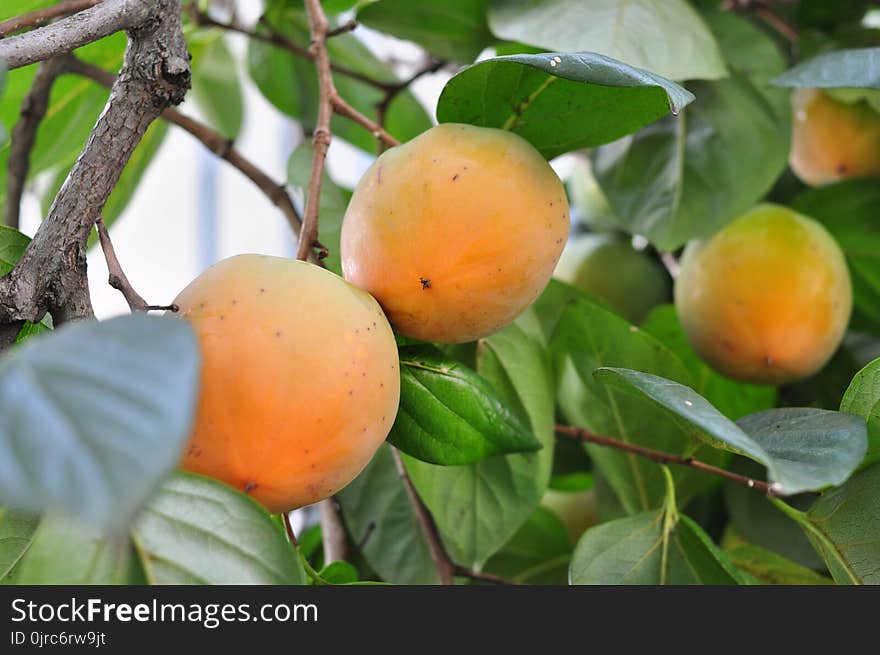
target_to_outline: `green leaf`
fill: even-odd
[[[493,39],[488,27],[486,14],[489,0],[445,0],[441,3],[434,0],[382,0],[362,6],[357,12],[357,20],[367,26],[402,39],[413,41],[438,57],[466,63],[473,61],[483,49],[492,43]]]
[[[265,97],[282,112],[300,121],[306,132],[315,129],[318,85],[314,63],[270,44],[251,39],[249,44],[247,62],[249,74]],[[328,54],[334,63],[381,82],[394,84],[398,79],[389,68],[373,54],[365,44],[352,34],[341,34],[328,41]],[[431,120],[423,107],[408,90],[397,95],[388,108],[385,124],[387,130],[403,143],[431,127]],[[308,22],[303,11],[286,7],[276,7],[268,10],[264,17],[267,24],[305,49],[310,43]],[[384,91],[341,74],[336,74],[333,79],[341,96],[354,107],[367,116],[375,116],[375,106],[384,98]],[[372,154],[376,149],[376,140],[370,132],[342,116],[334,115],[331,121],[332,134]]]
[[[619,230],[642,235],[662,250],[673,250],[692,238],[708,236],[751,207],[768,192],[787,165],[790,143],[790,105],[787,93],[765,87],[767,78],[782,71],[785,61],[770,37],[740,17],[708,15],[712,27],[722,43],[731,72],[730,78],[714,82],[697,82],[688,86],[698,99],[675,121],[667,118],[634,135],[604,147],[593,153],[594,173],[610,205]]]
[[[438,102],[437,117],[440,122],[456,122],[511,130],[530,141],[548,159],[572,150],[604,144],[636,131],[670,112],[676,113],[693,100],[693,95],[678,85],[652,73],[636,68],[602,55],[591,53],[552,53],[522,54],[498,57],[479,62],[459,72],[445,86]]]
[[[805,567],[815,570],[824,569],[824,564],[797,523],[783,513],[764,496],[745,486],[731,482],[725,482],[723,489],[724,500],[733,526],[742,537],[752,544],[774,552]],[[737,458],[729,468],[738,473],[751,477],[761,476],[761,466],[749,460]],[[806,509],[814,502],[815,496],[810,494],[786,498],[786,503],[800,509]]]
[[[120,528],[178,460],[190,428],[198,388],[199,352],[191,327],[181,319],[133,315],[102,322],[84,322],[67,326],[41,338],[29,341],[5,356],[0,364],[0,500],[4,505],[37,511],[50,507],[62,507],[100,527]]]
[[[880,47],[842,50],[821,54],[798,65],[772,80],[772,84],[783,87],[831,88],[863,88],[880,89]]]
[[[322,568],[319,572],[319,576],[328,584],[335,585],[346,585],[358,582],[359,577],[357,569],[351,564],[345,561],[335,561]]]
[[[691,372],[691,377],[695,384],[693,388],[727,417],[734,420],[755,412],[775,407],[777,391],[773,386],[749,384],[735,381],[716,373],[702,361],[690,345],[679,320],[674,305],[666,304],[654,309],[640,326],[644,330],[656,338],[668,348],[673,351]]]
[[[667,469],[666,478],[668,493],[664,506],[658,511],[649,511],[601,524],[586,531],[576,547],[569,574],[570,584],[615,584],[688,585],[692,584],[729,585],[743,584],[747,581],[697,523],[677,512],[674,496],[671,490],[672,481]]]
[[[854,376],[841,401],[840,411],[862,416],[867,421],[868,437],[868,449],[862,465],[867,466],[880,461],[880,357],[869,363]]]
[[[712,446],[749,457],[767,467],[769,481],[774,485],[777,494],[789,495],[842,483],[862,460],[866,447],[866,433],[863,419],[850,414],[810,408],[771,409],[747,416],[735,424],[691,388],[655,375],[627,369],[606,367],[595,371],[597,380],[609,387],[636,394],[652,401],[669,413],[682,429]]]
[[[453,558],[462,565],[480,568],[490,556],[499,550],[529,518],[547,489],[553,460],[553,387],[548,363],[541,345],[521,328],[522,316],[518,321],[481,342],[477,372],[489,381],[508,407],[517,407],[529,419],[533,434],[539,438],[543,446],[540,452],[493,457],[467,466],[440,467],[406,457],[407,468],[417,489],[433,516]]]
[[[645,399],[605,387],[593,377],[593,371],[603,366],[636,367],[668,378],[689,382],[690,375],[675,355],[653,337],[596,304],[583,299],[570,302],[561,316],[551,340],[550,349],[558,382],[557,403],[563,419],[569,424],[666,452],[682,453],[691,449],[694,443],[665,411]],[[666,490],[661,468],[649,460],[587,443],[586,448],[629,514],[659,506]],[[706,476],[686,468],[674,471],[678,494],[684,503],[700,486],[708,483]],[[707,448],[704,456],[719,462],[723,455]]]
[[[243,114],[243,106],[242,93],[237,72],[236,62],[224,39],[215,37],[210,40],[193,60],[192,81],[192,95],[201,112],[209,123],[228,138],[235,139],[241,130]]]
[[[56,0],[16,0],[15,4],[6,4],[0,8],[0,20],[4,20],[26,14],[36,10],[41,9],[57,3]]]
[[[572,556],[572,546],[564,525],[553,512],[543,507],[539,506],[528,520],[501,550],[490,558],[485,567],[486,571],[515,581],[522,584],[566,584],[569,564]]]
[[[330,177],[325,168],[323,175],[319,201],[320,230],[319,241],[328,249],[328,255],[322,262],[330,270],[341,276],[340,238],[342,222],[351,194],[337,185]],[[310,181],[314,149],[311,143],[299,145],[292,154],[288,163],[288,182],[292,187],[301,189],[304,197]]]
[[[787,164],[789,145],[789,117],[765,99],[746,77],[734,72],[729,79],[713,83],[698,83],[691,86],[698,100],[676,120],[667,118],[631,136],[597,150],[593,156],[594,172],[618,222],[618,227],[630,233],[642,235],[663,251],[675,249],[690,239],[709,235],[748,209],[770,189]]]
[[[493,0],[489,16],[491,29],[498,37],[552,50],[572,52],[590,50],[657,73],[674,80],[697,79],[717,79],[725,76],[725,66],[715,39],[697,13],[684,0],[594,0],[588,3],[581,0]]]
[[[136,561],[131,558],[131,547],[127,540],[111,541],[101,538],[99,533],[68,515],[53,513],[46,516],[37,528],[30,546],[22,558],[15,573],[14,585],[98,585],[143,584]]]
[[[14,578],[16,567],[32,543],[39,521],[36,517],[15,513],[0,507],[0,584],[9,584]]]
[[[760,584],[773,585],[828,585],[833,584],[829,578],[761,547],[747,544],[725,551],[726,555],[737,568],[751,576]]]
[[[822,223],[829,231],[844,251],[852,281],[855,313],[869,321],[873,328],[880,327],[880,227],[875,219],[880,212],[880,189],[874,180],[851,180],[809,190],[797,198],[792,205],[793,209]]]
[[[465,465],[496,455],[540,450],[541,444],[518,415],[507,408],[489,383],[467,367],[431,349],[418,348],[401,351],[401,395],[399,412],[387,440],[409,455],[426,462],[444,465]]]
[[[29,180],[46,171],[69,169],[78,157],[89,134],[107,102],[109,90],[87,79],[73,75],[62,75],[53,85],[47,112],[38,129],[36,140],[30,159]],[[22,102],[30,89],[37,66],[32,65],[9,72],[7,85],[0,108],[0,122],[9,132],[19,118]],[[117,71],[121,67],[126,41],[125,33],[120,32],[78,49],[77,57],[111,71]],[[7,163],[10,145],[0,146],[0,205],[5,204]]]
[[[353,542],[360,545],[359,549],[368,563],[384,581],[395,584],[437,584],[438,578],[429,551],[405,488],[393,460],[390,446],[383,444],[360,475],[336,495],[349,534]]]
[[[31,239],[27,236],[15,229],[4,225],[0,225],[0,276],[4,276],[10,272],[18,261],[25,250]]]
[[[833,578],[840,584],[880,584],[880,568],[876,565],[880,558],[880,504],[876,501],[880,495],[880,465],[876,465],[854,476],[842,486],[824,494],[810,509],[801,523],[806,533],[827,564]]]
[[[201,476],[180,473],[167,480],[145,508],[133,529],[134,544],[149,584],[274,584],[301,585],[306,583],[305,573],[296,551],[267,513],[256,501],[224,484]]]

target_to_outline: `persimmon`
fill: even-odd
[[[544,157],[524,139],[508,131],[457,124],[442,124],[381,155],[360,180],[345,215],[340,237],[344,278],[368,291],[379,301],[391,323],[404,336],[435,342],[458,343],[477,339],[503,328],[536,299],[548,282],[565,243],[569,227],[569,210],[563,185]]]
[[[555,272],[556,277],[581,289],[607,303],[610,308],[631,322],[638,323],[656,306],[668,301],[671,296],[671,280],[663,266],[649,255],[634,249],[630,242],[607,235],[588,234],[570,240]]]
[[[846,330],[852,307],[852,287],[844,255],[832,236],[818,222],[779,205],[764,204],[739,217],[708,239],[690,243],[686,248],[675,285],[675,302],[685,333],[697,353],[714,368],[728,377],[749,382],[781,384],[807,377],[821,369],[837,348]]]
[[[218,479],[252,496],[272,512],[286,511],[322,500],[344,487],[364,468],[387,435],[395,419],[399,398],[399,362],[393,333],[378,303],[367,293],[330,272],[309,263],[260,255],[241,255],[218,262],[189,284],[175,300],[181,315],[193,325],[201,344],[202,364],[199,399],[194,427],[182,464],[184,469]]]
[[[816,89],[798,89],[793,93],[792,100],[794,114],[790,163],[792,169],[799,178],[809,185],[816,186],[849,178],[880,177],[880,109],[863,98],[850,102],[842,101],[840,93],[834,94]]]

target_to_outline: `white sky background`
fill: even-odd
[[[111,236],[121,264],[134,288],[151,304],[169,304],[186,285],[212,262],[236,254],[252,252],[292,257],[295,253],[294,237],[280,211],[242,174],[222,160],[217,159],[190,135],[173,125],[126,209],[111,228]],[[239,74],[244,96],[244,125],[235,147],[277,181],[285,181],[287,160],[301,136],[300,128],[266,101],[249,78],[242,65]],[[107,268],[100,248],[92,248],[88,255],[88,269],[92,301],[98,319],[129,312],[122,295],[107,283]],[[327,166],[332,177],[345,187],[353,188],[373,158],[337,139],[331,143]],[[380,58],[413,63],[414,68],[422,63],[421,50],[411,44],[359,27],[356,32]],[[442,72],[420,78],[411,88],[433,118],[437,100],[450,73]],[[36,195],[27,192],[23,199],[21,228],[32,237],[42,219]],[[210,197],[206,204],[204,179],[215,173],[213,228],[216,232],[216,247],[206,235],[204,222],[199,221],[200,212],[210,214]],[[261,13],[261,0],[239,0],[240,22],[252,25]],[[235,53],[245,53],[247,36],[229,33],[226,40]],[[192,101],[185,101],[178,109],[199,118],[199,111]],[[567,168],[565,158],[553,162],[558,171]]]

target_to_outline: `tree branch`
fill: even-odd
[[[57,18],[74,14],[100,3],[103,0],[67,0],[57,4],[37,10],[0,22],[0,38],[3,38],[15,32],[30,28],[37,27]]]
[[[345,529],[339,517],[336,501],[331,497],[319,502],[320,520],[324,552],[324,559],[325,565],[337,561],[343,561],[347,559],[347,539]]]
[[[38,323],[48,310],[57,326],[71,320],[93,316],[86,272],[86,252],[88,237],[123,169],[149,125],[169,105],[179,103],[188,89],[190,80],[189,57],[180,24],[180,0],[108,0],[71,18],[77,18],[98,10],[111,12],[106,18],[121,24],[120,14],[140,17],[141,22],[129,30],[129,39],[122,69],[112,88],[108,102],[41,226],[13,270],[0,280],[0,324],[28,320]],[[69,19],[0,42],[0,48],[15,39],[49,30]],[[58,52],[68,51],[66,43],[54,42]],[[50,40],[63,37],[64,32],[53,31]]]
[[[772,496],[779,495],[781,490],[776,483],[771,485],[766,482],[757,480],[684,456],[651,449],[620,440],[596,434],[585,429],[563,425],[555,425],[556,434],[564,436],[586,443],[591,443],[601,446],[634,454],[662,464],[675,464],[703,471],[751,488],[765,495]]]
[[[294,233],[298,238],[301,228],[301,219],[284,185],[272,179],[261,169],[241,154],[234,146],[232,142],[220,133],[172,108],[162,111],[161,118],[183,129],[194,137],[218,157],[226,161],[253,182],[257,187],[283,214]],[[101,68],[70,56],[66,65],[68,71],[82,76],[108,87],[112,86],[116,76]],[[320,259],[320,252],[313,255],[314,261]]]
[[[390,446],[398,473],[403,483],[421,529],[428,546],[439,580],[441,585],[452,585],[454,581],[455,566],[450,559],[443,544],[433,518],[424,503],[419,496],[407,472],[399,451],[395,447]]]
[[[63,71],[63,65],[60,59],[54,58],[40,64],[30,89],[22,102],[19,119],[11,130],[11,144],[7,170],[7,193],[5,219],[6,225],[18,229],[20,220],[20,204],[30,166],[30,158],[38,128],[46,113],[52,88],[56,79]]]
[[[207,14],[199,10],[195,3],[189,3],[186,7],[187,13],[196,25],[213,27],[242,34],[254,40],[273,45],[303,59],[314,60],[314,56],[308,48],[301,46],[266,26],[271,31],[265,33],[250,29],[234,22],[228,23],[217,21]],[[389,85],[397,84],[381,81],[347,67],[331,62],[331,68],[334,72],[381,90],[387,89]],[[332,31],[328,30],[328,38]]]
[[[494,574],[477,571],[453,562],[447,551],[431,514],[418,494],[406,469],[399,451],[395,447],[390,446],[398,474],[403,483],[426,542],[441,585],[453,585],[455,575],[473,580],[494,584],[517,585],[517,582]]]
[[[156,15],[156,5],[164,5],[163,1],[155,2],[148,0],[105,0],[98,4],[53,23],[28,32],[0,40],[0,60],[5,60],[8,69],[14,69],[63,54],[117,32],[146,24],[149,18]]]
[[[175,304],[163,306],[148,304],[133,288],[123,270],[117,256],[105,224],[102,219],[98,219],[96,226],[101,247],[107,263],[109,274],[108,282],[110,286],[120,291],[124,297],[131,311],[140,311],[163,310],[177,312],[178,308]]]

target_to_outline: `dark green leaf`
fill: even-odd
[[[388,34],[417,43],[438,57],[468,63],[474,60],[486,46],[490,45],[493,39],[488,27],[486,15],[489,0],[444,0],[440,2],[433,0],[380,0],[364,6],[358,10],[357,17],[358,21],[369,27]]]
[[[0,224],[0,276],[4,276],[11,271],[24,252],[27,246],[30,242],[30,238],[17,230]]]
[[[384,581],[395,584],[437,584],[438,578],[429,551],[405,488],[393,460],[390,446],[383,445],[360,475],[337,495],[348,531],[353,542],[360,545],[359,549],[368,563]]]
[[[834,237],[845,253],[853,285],[854,307],[856,313],[870,321],[872,327],[880,326],[880,228],[875,217],[880,215],[880,189],[874,180],[852,180],[809,190],[793,202],[793,209],[821,222]]]
[[[325,169],[322,180],[319,202],[320,228],[319,240],[328,250],[328,256],[322,261],[329,270],[341,275],[340,240],[342,222],[350,196],[348,192],[336,185]],[[302,144],[295,149],[288,162],[288,182],[292,187],[301,189],[304,195],[310,181],[314,149],[311,144]]]
[[[401,391],[400,408],[388,440],[405,453],[426,462],[445,465],[465,465],[496,455],[520,452],[532,452],[541,448],[541,444],[533,435],[525,422],[507,408],[489,383],[467,367],[432,350],[418,349],[401,353]]]
[[[192,95],[202,113],[210,124],[221,132],[228,138],[233,139],[237,137],[242,126],[243,106],[242,94],[237,73],[236,61],[223,39],[215,36],[207,43],[193,60],[192,81]]]
[[[190,428],[198,387],[199,357],[195,336],[189,326],[180,319],[133,315],[102,322],[82,322],[30,341],[6,355],[0,364],[0,497],[5,505],[34,510],[63,507],[99,526],[119,528],[127,522],[165,474],[175,466]]]
[[[333,585],[345,585],[354,583],[358,581],[359,577],[357,569],[351,564],[345,561],[335,561],[324,567],[319,572],[319,576],[327,583]]]
[[[256,501],[224,484],[201,476],[179,473],[166,481],[144,509],[133,529],[133,541],[149,584],[276,584],[305,585],[306,576],[296,551],[263,508]]]
[[[553,50],[573,52],[590,50],[676,80],[695,79],[717,79],[725,76],[725,66],[715,39],[697,13],[683,0],[593,0],[587,3],[580,0],[493,0],[489,18],[492,31],[501,38]]]
[[[557,402],[563,418],[569,424],[659,450],[681,453],[692,447],[693,442],[665,411],[643,398],[607,388],[593,377],[594,370],[603,366],[635,366],[665,377],[690,382],[689,374],[679,360],[660,342],[616,315],[587,300],[577,299],[568,304],[557,325],[550,346],[558,382]],[[586,445],[588,451],[629,514],[656,507],[662,502],[665,486],[661,468],[651,461],[593,445]],[[707,484],[706,476],[686,468],[674,471],[679,495],[684,503],[702,485]],[[723,455],[706,448],[703,455],[718,461]]]
[[[683,429],[712,446],[746,456],[767,466],[769,481],[774,485],[777,494],[789,495],[842,483],[862,460],[866,447],[866,433],[863,419],[853,415],[811,408],[772,409],[750,415],[735,424],[690,387],[644,372],[618,368],[603,368],[596,371],[596,378],[607,386],[643,396],[669,412]]]
[[[824,53],[798,65],[772,80],[773,85],[785,87],[829,88],[865,88],[880,89],[880,48],[860,48]]]
[[[776,585],[828,585],[833,584],[829,578],[766,549],[752,545],[742,545],[724,552],[735,566],[755,579],[759,584]]]
[[[508,407],[519,407],[524,416],[528,416],[533,434],[539,438],[543,446],[540,452],[493,457],[468,466],[442,467],[407,458],[407,468],[419,493],[430,510],[456,562],[478,568],[507,542],[531,515],[546,491],[553,461],[553,386],[548,364],[541,345],[520,328],[531,312],[527,311],[524,317],[481,343],[478,367],[479,374],[489,381]]]
[[[645,512],[629,517],[608,522],[590,529],[584,535],[576,547],[569,574],[571,584],[601,584],[736,585],[745,583],[743,576],[697,524],[683,514],[670,519],[665,508],[657,512]]]
[[[438,102],[437,117],[440,122],[457,122],[511,130],[530,141],[548,159],[569,151],[607,143],[639,129],[672,111],[676,113],[693,100],[693,95],[678,85],[654,74],[598,54],[585,53],[553,53],[509,55],[482,61],[461,71],[448,82]]]
[[[698,83],[691,86],[698,100],[675,120],[667,118],[631,136],[599,149],[593,154],[594,171],[621,229],[644,236],[660,249],[673,250],[692,238],[709,235],[748,209],[770,189],[787,164],[790,137],[788,111],[770,103],[745,76],[735,73],[728,79],[713,83]]]
[[[880,359],[875,359],[856,374],[844,395],[840,407],[841,411],[861,416],[866,420],[868,431],[868,449],[863,464],[867,466],[880,460]]]
[[[528,520],[499,552],[492,556],[486,564],[484,570],[515,581],[522,584],[565,584],[567,580],[567,573],[572,554],[572,546],[565,528],[559,518],[549,510],[539,506]]]
[[[12,512],[8,510],[0,508],[0,584],[7,584],[13,581],[16,567],[21,559],[28,549],[33,541],[35,532],[39,523],[37,518]]]
[[[824,558],[834,579],[839,583],[880,584],[880,533],[880,464],[874,466],[854,476],[842,486],[823,495],[810,509],[806,516],[812,528],[805,531]]]
[[[777,391],[775,387],[737,382],[715,372],[705,364],[693,350],[681,326],[674,305],[668,303],[653,310],[641,325],[641,328],[656,338],[676,354],[690,371],[695,384],[694,389],[732,421],[752,413],[773,407],[776,402]]]

